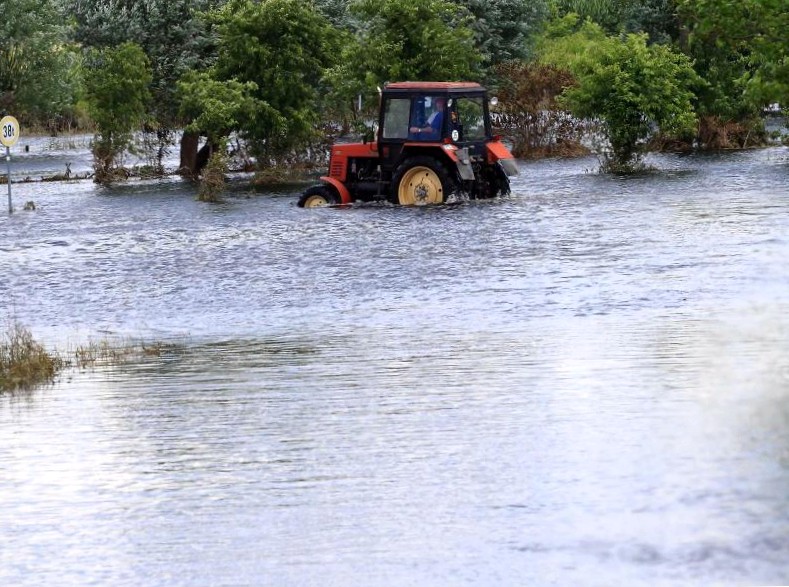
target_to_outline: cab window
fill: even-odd
[[[453,128],[459,131],[459,140],[464,141],[472,141],[485,139],[486,133],[484,111],[484,99],[481,97],[470,98],[462,97],[457,99],[452,114],[453,124]]]
[[[443,135],[444,121],[444,117],[447,100],[445,96],[428,96],[415,97],[411,115],[411,121],[409,129],[409,139],[413,140],[432,141],[438,140]]]
[[[382,135],[384,139],[408,139],[410,108],[411,104],[411,100],[407,98],[392,98],[385,100],[383,131]]]

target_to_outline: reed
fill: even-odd
[[[39,343],[34,340],[31,332],[26,328],[15,321],[11,321],[7,330],[0,339],[0,392],[28,389],[37,386],[52,382],[56,376],[66,363],[57,353],[50,353]]]
[[[173,356],[183,351],[183,345],[161,342],[148,342],[128,340],[93,340],[64,352],[49,352],[39,343],[35,341],[30,330],[14,320],[9,320],[5,331],[0,332],[0,393],[27,390],[53,382],[56,376],[65,368],[77,368],[82,369],[119,366],[148,359]]]
[[[102,339],[77,346],[73,351],[74,365],[79,368],[86,368],[98,366],[118,366],[143,359],[147,357],[160,357],[178,352],[181,348],[176,344],[160,342],[148,343],[141,341],[124,340],[120,341],[110,341]]]

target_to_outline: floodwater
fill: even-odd
[[[67,371],[53,386],[0,398],[0,586],[372,586],[537,585],[789,585],[789,148],[774,148],[712,155],[654,157],[654,173],[626,179],[596,175],[596,160],[523,162],[510,197],[417,210],[384,206],[305,210],[294,206],[300,186],[258,193],[236,182],[222,205],[195,202],[194,188],[176,179],[99,188],[90,182],[14,184],[15,214],[0,216],[0,296],[3,308],[48,345],[60,349],[98,339],[139,339],[173,344],[164,353],[120,366]],[[68,150],[52,154],[43,141],[15,160],[14,177],[62,171],[67,157],[88,170],[89,158]],[[32,199],[36,211],[21,210]]]

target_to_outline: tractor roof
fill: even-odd
[[[403,82],[398,82],[388,83],[385,87],[389,89],[418,90],[441,90],[464,89],[482,89],[479,83],[472,82],[422,82],[407,81]]]

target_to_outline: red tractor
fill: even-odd
[[[513,156],[499,138],[492,135],[487,93],[485,88],[476,83],[464,82],[400,82],[387,84],[382,91],[376,142],[334,144],[331,150],[328,176],[321,177],[322,184],[308,188],[298,201],[300,207],[343,205],[359,201],[387,200],[400,205],[442,204],[452,193],[462,193],[473,199],[495,197],[509,192],[509,177],[519,172]]]

